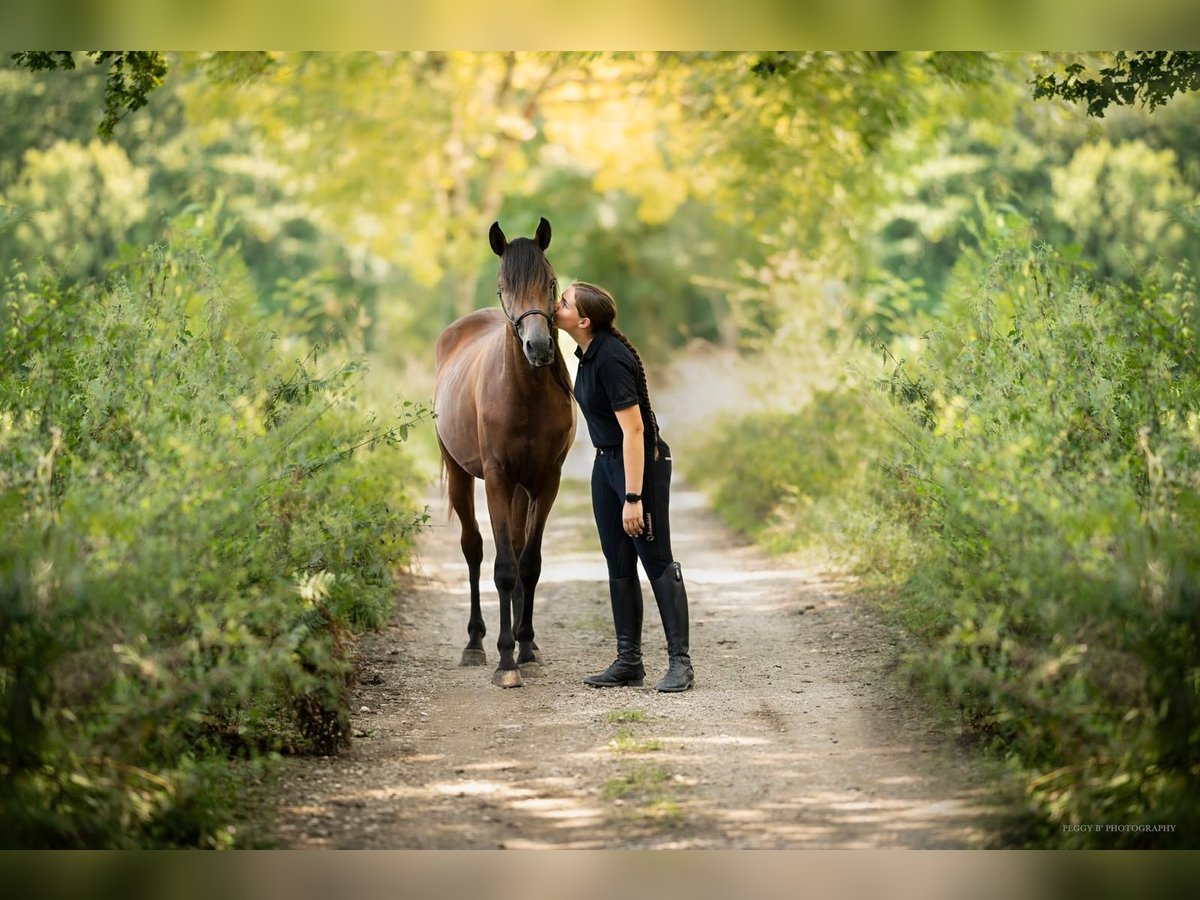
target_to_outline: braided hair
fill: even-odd
[[[656,453],[659,440],[659,431],[656,417],[650,402],[646,372],[639,353],[627,336],[614,325],[617,312],[614,298],[604,288],[582,281],[573,282],[576,306],[582,318],[590,318],[593,332],[608,332],[622,342],[631,352],[637,363],[640,380],[640,391],[644,414],[648,416],[651,433]]]

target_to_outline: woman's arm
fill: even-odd
[[[645,450],[643,440],[644,428],[640,408],[637,404],[614,412],[623,432],[622,448],[625,472],[626,492],[640,494],[643,481],[644,461]],[[626,533],[632,536],[639,536],[644,529],[643,504],[640,502],[635,504],[626,503],[623,510],[623,526]]]

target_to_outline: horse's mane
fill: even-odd
[[[558,343],[558,328],[552,328],[551,333],[555,343],[555,360],[551,365],[552,375],[555,381],[564,391],[572,402],[574,401],[573,387],[567,367]]]
[[[511,293],[521,294],[531,290],[547,297],[551,287],[556,285],[556,275],[551,264],[535,241],[527,238],[518,238],[507,244],[500,262],[500,275]]]

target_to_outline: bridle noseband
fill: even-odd
[[[520,337],[519,329],[521,322],[529,315],[540,315],[546,318],[549,330],[554,331],[554,306],[549,313],[541,309],[531,309],[523,312],[515,318],[510,315],[503,302],[502,289],[498,287],[496,293],[500,301],[501,310],[509,320],[515,333]],[[551,289],[552,304],[557,295],[557,283],[552,281]]]

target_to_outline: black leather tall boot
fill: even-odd
[[[651,584],[663,623],[669,657],[668,671],[656,686],[658,691],[671,692],[685,691],[692,687],[694,680],[694,672],[689,653],[689,624],[687,595],[679,562],[672,562],[665,572]]]
[[[628,686],[640,687],[644,684],[645,670],[642,662],[641,647],[641,636],[643,620],[643,597],[637,573],[629,577],[609,580],[610,597],[617,640],[617,658],[604,672],[586,676],[584,682],[595,687]]]

